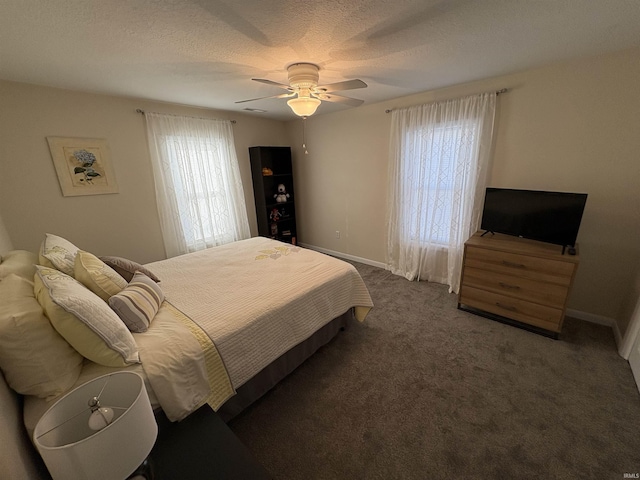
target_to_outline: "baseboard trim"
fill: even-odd
[[[576,319],[593,323],[610,327],[613,332],[615,341],[618,348],[622,345],[622,336],[617,323],[615,319],[582,311],[571,309],[566,309],[566,315]],[[317,246],[304,243],[299,243],[300,246],[336,257],[357,262],[376,267],[386,269],[386,264],[376,261]]]
[[[618,349],[622,343],[622,336],[617,323],[614,319],[607,317],[571,309],[566,309],[566,315],[570,317],[585,321],[610,327],[613,331],[615,341]]]
[[[303,243],[299,243],[300,246],[336,257],[361,263],[379,268],[386,269],[386,265],[384,263],[340,252],[313,245]]]

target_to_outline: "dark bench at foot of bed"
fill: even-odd
[[[246,448],[222,420],[209,406],[205,405],[180,422],[170,422],[162,412],[155,413],[158,426],[158,438],[150,456],[155,480],[176,479],[187,480],[218,479],[259,480],[272,478],[266,470],[257,462]]]

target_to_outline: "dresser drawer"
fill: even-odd
[[[544,282],[536,280],[498,273],[494,271],[470,267],[464,269],[463,284],[480,289],[521,299],[535,303],[539,303],[554,307],[563,308],[568,294],[568,286]]]
[[[574,269],[574,263],[566,262],[526,255],[522,255],[504,252],[468,245],[465,252],[465,268],[470,267],[518,277],[563,285],[568,287],[571,283]]]
[[[554,332],[559,332],[563,316],[563,310],[546,306],[472,287],[467,285],[462,285],[460,292],[459,303],[495,314],[532,325]]]

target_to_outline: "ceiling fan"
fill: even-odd
[[[367,87],[366,83],[358,79],[350,80],[324,85],[318,85],[319,75],[319,66],[309,63],[294,63],[287,68],[289,85],[284,84],[265,79],[251,79],[258,82],[279,87],[288,91],[282,94],[239,101],[234,103],[241,103],[270,98],[292,98],[286,102],[296,115],[303,117],[308,117],[314,113],[322,101],[342,103],[353,106],[358,106],[362,104],[363,100],[333,94],[333,92]]]

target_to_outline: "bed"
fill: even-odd
[[[38,255],[17,250],[6,253],[0,266],[0,302],[7,290],[20,291],[20,312],[29,306],[32,315],[39,315],[51,324],[47,333],[58,350],[41,347],[28,354],[33,356],[54,355],[57,361],[48,366],[47,378],[26,382],[23,365],[24,348],[5,348],[13,336],[22,340],[18,316],[10,314],[10,301],[0,308],[0,365],[4,373],[0,386],[3,416],[0,429],[11,436],[11,448],[3,438],[2,462],[6,463],[12,449],[22,452],[8,467],[24,472],[31,467],[23,457],[29,435],[46,409],[64,393],[96,376],[123,368],[142,374],[154,409],[162,409],[170,420],[179,421],[206,403],[228,421],[286,376],[354,319],[362,322],[373,305],[363,280],[352,265],[314,251],[258,237],[141,266],[116,257],[97,257],[80,249],[63,238],[47,234]],[[27,289],[29,278],[33,279],[32,292]],[[110,330],[114,316],[120,321]]]

